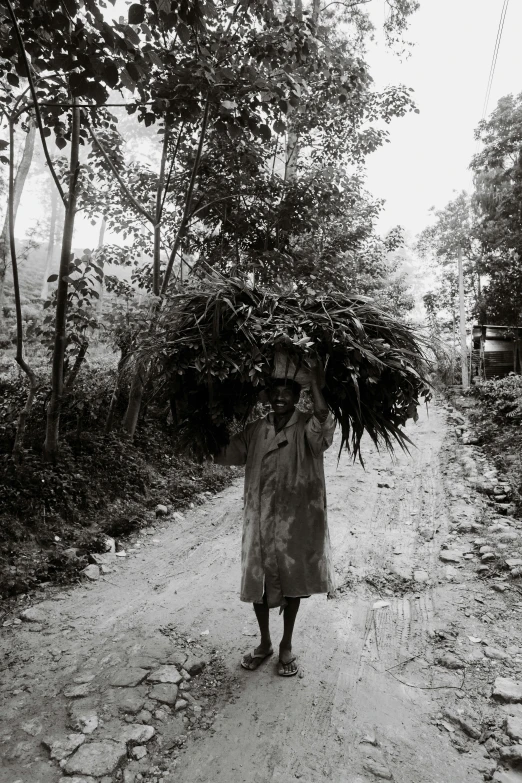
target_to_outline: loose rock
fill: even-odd
[[[465,668],[465,664],[454,654],[450,652],[446,652],[434,661],[439,665],[449,669],[456,670]]]
[[[76,733],[77,734],[70,734],[64,737],[50,741],[46,740],[41,741],[44,746],[50,750],[50,758],[59,761],[61,761],[69,756],[79,747],[85,742],[85,735]]]
[[[82,745],[66,763],[64,770],[67,775],[89,775],[93,777],[100,777],[104,775],[111,775],[120,765],[125,759],[127,755],[125,744],[108,741],[102,741]]]
[[[147,754],[147,748],[142,745],[137,745],[131,749],[130,753],[131,757],[137,760],[143,759]]]
[[[460,562],[461,558],[461,553],[449,549],[447,550],[442,550],[439,556],[440,560],[444,562],[452,563],[456,563]]]
[[[510,658],[508,654],[502,650],[496,648],[490,647],[485,647],[484,651],[484,655],[488,658],[495,660],[506,660]]]
[[[168,513],[168,508],[167,506],[162,504],[158,504],[155,510],[156,516],[166,516]]]
[[[496,699],[505,702],[522,702],[522,683],[508,678],[498,677],[495,681],[492,696]]]
[[[148,680],[153,683],[157,683],[172,684],[176,685],[181,682],[183,678],[176,667],[172,665],[166,665],[148,674]]]
[[[99,565],[91,564],[86,567],[87,568],[82,569],[81,574],[89,580],[94,581],[98,580],[100,576],[100,570],[98,566]]]
[[[119,688],[113,692],[114,703],[122,713],[134,715],[140,712],[144,705],[146,698],[145,693],[133,688]]]
[[[34,606],[24,610],[20,614],[20,619],[26,622],[33,623],[40,623],[45,624],[49,621],[49,616],[44,609],[39,608],[38,606]]]
[[[188,656],[185,652],[175,650],[168,653],[167,657],[164,659],[164,663],[176,666],[179,669],[183,668],[187,660]]]
[[[508,716],[506,720],[506,732],[512,739],[517,740],[522,740],[522,717]]]
[[[138,685],[147,677],[149,673],[147,669],[130,667],[125,667],[110,674],[108,681],[109,685],[116,687],[134,687]]]
[[[158,684],[153,687],[149,693],[149,698],[174,707],[178,694],[178,688],[176,685],[168,684]]]
[[[186,662],[184,667],[187,672],[192,676],[198,675],[203,671],[207,664],[206,660],[202,658],[198,658],[194,656],[190,656]]]
[[[500,748],[500,757],[502,761],[512,766],[522,766],[522,744],[514,745]]]

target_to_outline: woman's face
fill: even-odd
[[[281,385],[273,386],[267,393],[269,400],[275,413],[281,415],[293,411],[297,402],[296,396],[292,388],[283,384]]]

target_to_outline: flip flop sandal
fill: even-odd
[[[294,671],[286,672],[284,667],[296,662],[296,656],[287,662],[283,663],[280,659],[278,667],[278,675],[284,677],[288,677],[297,676],[299,669],[297,665]]]
[[[254,651],[252,654],[248,653],[241,662],[241,667],[249,671],[255,671],[265,659],[269,657],[273,654],[272,648],[269,652],[257,654]]]

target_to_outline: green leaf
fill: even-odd
[[[5,140],[0,140],[0,150],[3,150],[9,147],[9,142]]]
[[[129,24],[139,24],[145,20],[145,9],[142,5],[137,3],[133,3],[129,8],[128,13],[128,20]]]
[[[128,72],[126,68],[124,68],[121,73],[121,81],[124,87],[128,88],[132,92],[134,92],[136,85]]]
[[[110,63],[104,68],[102,76],[105,83],[111,88],[115,88],[119,80],[119,76],[118,69],[115,64]]]
[[[125,26],[125,38],[132,44],[137,47],[140,45],[140,39],[138,35],[131,26]]]
[[[47,282],[49,283],[54,282],[58,279],[58,275],[56,274],[52,274],[47,278]]]
[[[134,63],[130,62],[126,66],[127,71],[135,83],[136,82],[140,81],[141,77],[141,73],[137,66]]]
[[[190,28],[185,25],[180,23],[177,26],[176,30],[180,39],[185,45],[189,43],[191,36],[191,32]]]

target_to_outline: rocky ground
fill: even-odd
[[[256,626],[251,608],[238,602],[241,481],[183,515],[159,508],[156,530],[144,529],[126,543],[125,555],[112,551],[93,557],[81,587],[65,591],[47,586],[38,601],[32,595],[4,608],[0,642],[2,653],[0,740],[2,783],[186,782],[195,783],[284,783],[296,778],[305,783],[369,783],[385,779],[401,783],[522,782],[522,582],[522,521],[514,517],[508,481],[475,443],[462,399],[454,405],[436,404],[409,433],[416,445],[409,456],[401,453],[393,459],[365,445],[366,470],[331,450],[326,460],[330,527],[339,588],[335,601],[315,596],[303,602],[294,641],[301,672],[295,679],[277,678],[274,660],[253,673],[239,669],[240,656],[255,643]]]

